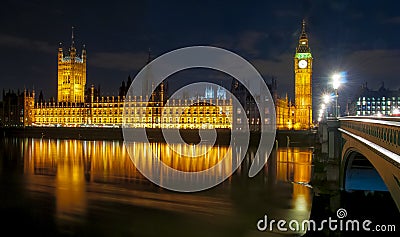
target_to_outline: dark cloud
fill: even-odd
[[[90,57],[88,61],[89,66],[93,66],[99,68],[108,69],[112,69],[122,71],[136,71],[142,68],[146,64],[148,57],[148,53],[142,52],[134,53],[124,52],[120,53],[110,52],[95,52]]]
[[[388,18],[387,18],[383,20],[383,23],[389,23],[396,24],[400,24],[400,16],[396,16]]]
[[[293,54],[288,53],[284,53],[276,56],[276,60],[271,60],[261,59],[249,60],[261,74],[268,83],[271,79],[272,76],[277,79],[278,87],[278,91],[281,96],[284,96],[287,92],[290,97],[293,94],[294,88],[293,60]]]
[[[15,36],[12,35],[0,34],[0,47],[11,48],[15,48],[20,50],[24,50],[37,51],[47,53],[54,53],[57,46],[53,45],[51,45],[47,42],[46,41],[34,40],[32,39]]]
[[[246,53],[253,57],[257,57],[262,53],[260,50],[261,48],[259,44],[267,38],[268,38],[268,34],[264,32],[254,31],[246,31],[240,33],[237,38],[238,38],[237,48],[244,51]]]
[[[400,55],[400,50],[389,50],[376,49],[372,50],[361,50],[353,52],[346,58],[345,65],[347,66],[347,70],[354,73],[354,77],[351,79],[358,81],[360,84],[369,81],[371,86],[377,86],[383,81],[387,82],[385,84],[391,88],[400,89],[400,82],[395,75],[399,75],[400,73],[399,61]]]

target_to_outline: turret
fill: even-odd
[[[94,100],[94,86],[92,83],[91,88],[91,104],[93,104]]]
[[[127,89],[129,89],[132,83],[132,80],[130,75],[128,76],[127,85]]]
[[[76,55],[76,50],[74,42],[74,27],[72,27],[71,43],[70,51],[70,55],[71,61],[72,63],[75,59]]]
[[[147,64],[149,64],[152,60],[151,51],[150,47],[148,50],[148,55]]]
[[[77,54],[77,51],[75,47],[74,28],[72,26],[71,39],[71,45],[69,49],[69,54],[64,55],[61,43],[58,52],[58,91],[57,102],[63,102],[80,103],[84,102],[85,98],[86,72],[86,50],[84,45],[81,54]]]
[[[84,43],[82,50],[81,56],[83,63],[87,64],[86,63],[86,50],[85,45]]]
[[[163,106],[164,98],[164,85],[162,82],[160,85],[161,89],[160,87],[160,98],[161,106]]]
[[[58,51],[58,63],[60,64],[61,63],[63,58],[63,53],[62,44],[60,41]]]
[[[40,103],[44,103],[45,102],[44,99],[43,93],[41,89],[40,91],[38,101]]]

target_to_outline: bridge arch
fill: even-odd
[[[344,140],[342,151],[340,169],[340,188],[347,191],[354,190],[389,191],[399,210],[400,210],[400,170],[397,165],[388,161],[388,159],[382,158],[382,154],[363,143],[346,133],[342,133],[342,137]]]
[[[374,191],[388,191],[388,189],[380,174],[370,161],[363,153],[363,152],[353,147],[351,147],[344,153],[342,161],[343,162],[342,171],[343,169],[342,185],[341,183],[342,190],[349,191],[357,190]]]

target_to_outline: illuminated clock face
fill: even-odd
[[[301,68],[305,68],[307,65],[307,61],[303,59],[304,60],[300,60],[298,64],[299,67]]]

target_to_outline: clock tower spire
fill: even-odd
[[[306,23],[304,19],[302,22],[302,28],[299,39],[298,45],[296,49],[294,60],[295,84],[295,104],[296,108],[295,115],[295,129],[308,129],[312,127],[312,63],[313,59],[311,53],[308,36],[306,30]]]

